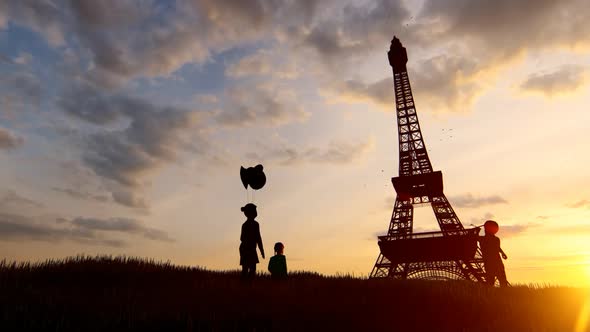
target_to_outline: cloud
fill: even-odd
[[[537,222],[530,222],[525,224],[521,224],[505,225],[500,221],[500,231],[499,235],[502,237],[509,237],[518,236],[528,231],[532,228],[535,228],[541,226],[541,224]],[[487,212],[483,217],[477,218],[471,218],[471,226],[477,226],[482,227],[480,233],[483,234],[483,225],[484,221],[489,220],[495,219],[492,213]]]
[[[117,203],[128,207],[142,209],[144,210],[148,208],[148,205],[144,198],[140,196],[134,191],[126,189],[119,189],[112,192],[113,201]]]
[[[164,231],[145,227],[138,220],[127,218],[115,218],[105,219],[91,218],[77,217],[71,221],[72,225],[76,226],[82,229],[95,231],[118,232],[134,234],[139,234],[149,239],[154,240],[166,241],[168,242],[172,241]]]
[[[35,218],[18,215],[0,213],[0,241],[38,241],[51,242],[72,241],[80,243],[96,245],[103,245],[117,247],[122,247],[126,245],[124,241],[116,239],[107,239],[100,237],[95,233],[84,229],[68,227],[68,225],[61,226],[54,222],[53,223],[48,220],[37,220]]]
[[[4,19],[0,18],[0,29],[4,24],[2,22],[11,21],[17,24],[27,26],[32,30],[44,36],[49,43],[54,46],[62,45],[65,41],[64,35],[63,16],[59,6],[50,1],[22,0],[0,4],[0,12],[4,12],[6,16]]]
[[[365,142],[352,143],[346,142],[333,142],[323,149],[311,148],[306,150],[302,155],[304,160],[308,160],[309,162],[335,164],[347,164],[359,159],[367,153],[375,148],[375,140],[372,138]]]
[[[20,52],[18,56],[15,58],[13,60],[14,63],[22,65],[25,65],[31,62],[33,57],[32,56],[30,53],[24,52]]]
[[[90,124],[98,125],[101,130],[94,130],[84,138],[82,158],[82,163],[100,177],[107,180],[107,188],[111,191],[115,202],[132,207],[146,208],[146,202],[137,196],[147,175],[166,164],[177,160],[179,153],[186,151],[199,151],[205,147],[205,139],[198,134],[202,125],[199,112],[186,109],[157,105],[146,100],[102,92],[87,86],[79,88],[74,88],[60,97],[58,104],[66,114]],[[118,129],[108,129],[114,127]]]
[[[0,3],[0,29],[2,29],[6,28],[7,22],[8,20],[5,14],[5,11],[6,3],[2,2],[4,3]]]
[[[570,204],[566,204],[567,207],[572,208],[586,208],[590,209],[590,200],[583,199],[581,200],[580,200]]]
[[[395,110],[395,99],[393,89],[393,80],[390,76],[372,83],[365,83],[359,80],[348,80],[341,84],[338,84],[334,89],[337,98],[346,102],[372,102],[379,105],[384,106],[388,109]],[[328,91],[328,95],[332,94]]]
[[[238,61],[230,65],[226,68],[225,75],[232,77],[240,77],[254,75],[266,75],[270,74],[273,69],[271,56],[268,51],[262,50],[248,56],[243,57]]]
[[[66,35],[86,50],[93,66],[88,76],[105,85],[111,85],[142,75],[165,75],[180,67],[184,63],[198,59],[203,61],[209,54],[199,41],[197,32],[189,33],[190,29],[200,27],[197,23],[190,24],[190,20],[179,13],[169,14],[163,22],[155,17],[164,14],[151,2],[124,2],[112,0],[98,1],[43,1],[25,0],[9,3],[5,9],[10,20],[19,25],[26,26],[44,36],[51,46],[60,46],[66,43]]]
[[[8,130],[0,127],[0,150],[12,150],[17,148],[24,144],[24,139]]]
[[[494,219],[495,215],[494,214],[490,212],[486,212],[482,217],[473,217],[470,219],[471,223],[471,226],[481,226],[487,220]]]
[[[225,75],[234,78],[239,78],[253,76],[257,76],[270,75],[277,78],[284,79],[292,79],[297,78],[299,74],[296,66],[292,59],[294,58],[282,59],[275,57],[274,59],[272,51],[265,49],[261,49],[254,53],[243,57],[236,62],[231,64],[226,68]]]
[[[526,92],[540,93],[548,97],[551,97],[558,94],[575,92],[579,88],[585,83],[585,76],[586,70],[584,67],[575,65],[564,65],[552,71],[541,73],[531,74],[519,87],[521,91]]]
[[[13,60],[9,57],[1,53],[0,54],[0,61],[6,64],[14,64]]]
[[[3,4],[1,24],[9,20],[16,24],[26,26],[46,37],[52,46],[70,44],[81,50],[80,55],[85,58],[78,69],[87,78],[104,86],[112,87],[139,77],[169,76],[186,64],[202,64],[224,51],[252,45],[270,45],[269,50],[248,55],[230,66],[227,71],[230,76],[256,75],[274,73],[285,66],[274,66],[277,59],[296,59],[305,64],[307,72],[333,83],[349,80],[350,72],[358,72],[359,65],[379,52],[383,52],[394,31],[414,54],[437,53],[411,70],[412,82],[423,106],[437,110],[453,110],[471,105],[483,87],[477,80],[490,82],[495,77],[479,77],[482,71],[493,72],[495,68],[529,50],[544,50],[564,47],[587,46],[590,29],[586,23],[590,11],[584,0],[565,0],[558,3],[547,0],[532,3],[527,0],[501,0],[493,4],[484,0],[427,0],[415,14],[403,0],[377,0],[360,3],[349,1],[198,0],[187,2],[179,2],[164,6],[155,1],[136,2],[106,1],[38,1],[27,0]],[[272,59],[266,59],[268,52],[272,52]]]
[[[417,69],[411,75],[411,84],[416,97],[418,107],[422,105],[434,112],[442,112],[440,111],[453,112],[462,111],[469,108],[473,103],[481,88],[474,80],[474,76],[477,74],[478,68],[477,63],[470,59],[459,56],[438,55],[421,62],[415,68]]]
[[[409,18],[410,14],[401,1],[379,0],[368,4],[354,5],[349,3],[339,6],[332,5],[323,7],[318,20],[312,23],[310,27],[304,30],[302,34],[302,44],[316,52],[320,57],[324,64],[329,66],[333,69],[342,69],[341,64],[358,57],[365,56],[378,48],[383,48],[383,41],[390,41],[393,31],[401,31],[405,20]]]
[[[484,196],[477,197],[470,193],[449,197],[449,201],[451,202],[454,207],[465,208],[477,208],[488,205],[501,204],[508,204],[508,201],[498,195]]]
[[[484,0],[475,1],[465,0],[428,0],[424,5],[418,17],[419,21],[430,23],[423,26],[425,39],[435,42],[452,40],[458,37],[469,46],[469,50],[476,56],[481,57],[504,58],[512,56],[526,49],[547,49],[559,46],[570,46],[580,43],[589,43],[587,38],[590,28],[584,23],[590,14],[590,10],[583,0],[569,0],[557,2],[546,0],[531,2],[527,0],[501,0],[492,2]]]
[[[109,195],[96,194],[88,192],[73,189],[69,188],[61,188],[53,187],[52,190],[56,192],[62,193],[72,198],[83,200],[94,201],[103,203],[108,202],[112,199]]]
[[[462,111],[470,108],[481,93],[498,76],[498,69],[528,51],[541,51],[564,47],[590,46],[590,27],[585,23],[590,15],[590,10],[583,0],[570,0],[558,3],[547,0],[533,3],[527,0],[502,0],[497,2],[458,0],[427,0],[413,21],[409,22],[409,13],[403,7],[395,11],[394,17],[400,22],[408,22],[407,28],[398,27],[392,22],[387,30],[380,34],[378,28],[371,29],[371,35],[381,37],[374,44],[381,48],[394,32],[399,36],[410,54],[409,73],[418,108],[439,112]],[[341,95],[342,100],[348,102],[373,102],[391,111],[393,102],[393,83],[387,84],[384,80],[392,80],[389,76],[382,80],[364,82],[358,78],[341,85],[335,77],[331,88]],[[343,68],[342,61],[355,57],[358,52],[354,50],[355,46],[362,45],[365,51],[374,50],[376,46],[371,47],[372,42],[350,43],[349,47],[338,47],[339,40],[348,40],[353,33],[345,29],[332,28],[333,32],[317,39],[322,41],[324,55],[331,55],[328,59],[338,64],[336,68]],[[560,91],[579,86],[584,82],[577,69],[561,69],[558,74],[551,73],[532,77],[532,89]],[[338,16],[332,20],[337,20],[345,26],[349,23],[346,15]],[[420,56],[433,52],[438,55],[420,61]],[[372,2],[379,9],[386,1]],[[351,17],[359,17],[361,11],[352,11]],[[330,26],[317,29],[329,31]],[[385,65],[385,54],[382,61]]]
[[[53,242],[72,241],[85,244],[123,247],[128,244],[120,239],[108,237],[115,233],[134,235],[138,235],[150,240],[169,242],[173,241],[166,232],[144,226],[137,220],[126,218],[116,218],[104,219],[79,217],[74,219],[39,217],[30,217],[16,214],[0,213],[0,241],[36,241]]]
[[[250,89],[245,89],[231,88],[226,93],[226,101],[223,109],[216,117],[217,124],[227,127],[240,127],[257,125],[274,127],[283,125],[294,122],[304,122],[311,114],[304,110],[295,93],[288,89],[259,85]]]
[[[5,195],[0,198],[0,207],[5,208],[7,206],[11,206],[18,209],[43,208],[44,206],[43,204],[34,200],[25,197],[20,195],[13,190],[8,190]]]
[[[547,0],[532,2],[525,0],[503,0],[492,2],[484,0],[473,1],[463,0],[428,0],[424,4],[416,19],[410,44],[425,45],[441,49],[450,62],[446,74],[439,79],[433,78],[433,83],[444,82],[445,75],[451,84],[423,85],[419,83],[421,73],[427,74],[437,67],[422,66],[425,70],[418,70],[418,75],[410,74],[415,91],[427,93],[426,101],[433,98],[445,102],[449,109],[471,104],[484,87],[494,80],[499,73],[498,69],[526,52],[552,50],[558,48],[571,48],[581,46],[590,46],[590,27],[585,23],[590,15],[590,10],[583,0],[569,0],[558,2]],[[567,89],[581,84],[581,79],[569,69],[562,68],[558,75],[542,75],[528,77],[533,80],[520,88],[549,91]],[[556,81],[558,76],[566,81],[557,84],[549,82]],[[458,77],[454,74],[454,70],[461,70],[462,74]],[[419,95],[421,103],[423,97]]]
[[[259,41],[264,37],[272,37],[273,26],[277,23],[299,25],[308,19],[302,15],[313,15],[316,1],[297,1],[279,2],[271,0],[204,0],[185,2],[177,2],[164,6],[155,1],[132,2],[112,0],[94,1],[90,0],[70,1],[66,0],[44,1],[23,0],[4,5],[1,11],[7,15],[1,22],[8,20],[37,32],[45,37],[52,46],[56,47],[70,42],[81,48],[90,65],[86,71],[86,77],[96,83],[111,88],[138,77],[168,76],[187,63],[202,63],[210,58],[212,54],[251,42]]]
[[[484,215],[483,219],[489,220],[490,219],[494,218],[495,216],[494,214],[490,212],[486,212]]]
[[[25,197],[11,190],[0,198],[0,241],[34,240],[51,242],[70,241],[91,244],[124,247],[125,242],[116,238],[112,238],[112,234],[136,235],[152,240],[169,242],[173,241],[166,232],[153,228],[147,227],[137,219],[127,218],[95,218],[85,217],[67,218],[50,214],[36,215],[38,209],[45,208],[44,204]],[[78,192],[61,190],[72,195],[80,195]],[[87,195],[82,198],[84,199],[99,199],[93,196]]]
[[[155,2],[123,2],[114,0],[94,1],[85,0],[77,1],[56,0],[52,2],[39,2],[27,0],[4,6],[7,17],[16,24],[28,27],[46,37],[52,46],[71,44],[82,50],[80,54],[85,58],[78,69],[87,79],[106,87],[115,87],[132,79],[142,77],[169,76],[184,65],[190,63],[203,63],[216,54],[233,48],[268,40],[276,41],[275,46],[287,45],[273,61],[279,60],[279,65],[272,68],[273,74],[285,78],[294,78],[297,72],[290,61],[283,63],[293,51],[307,49],[317,55],[324,64],[334,64],[334,68],[339,68],[334,59],[347,60],[351,52],[355,56],[365,55],[381,45],[383,40],[388,40],[393,30],[401,30],[402,23],[408,12],[399,1],[376,1],[368,7],[333,1],[216,0],[202,0],[176,3],[164,7]],[[257,53],[253,56],[242,59],[228,70],[229,74],[238,76],[270,71],[263,53]]]
[[[22,71],[17,71],[6,74],[0,77],[0,112],[11,118],[24,111],[29,109],[38,110],[41,102],[42,92],[42,88],[41,83],[38,77],[31,73]]]
[[[110,191],[104,187],[104,179],[97,177],[93,170],[86,166],[79,160],[79,156],[75,156],[74,159],[67,159],[61,158],[57,161],[56,178],[59,180],[49,189],[71,197],[75,199],[86,199],[99,201],[103,199],[99,196],[107,196],[108,200],[112,199]],[[82,149],[84,149],[84,136],[68,138],[72,141],[77,142],[82,142]]]
[[[353,143],[336,141],[332,142],[325,147],[316,147],[299,149],[295,147],[287,147],[277,148],[265,146],[261,147],[261,153],[250,153],[245,156],[248,158],[258,160],[266,160],[277,163],[284,166],[290,166],[308,163],[322,164],[341,165],[353,163],[364,158],[369,152],[374,150],[376,140],[372,137],[366,141]]]
[[[440,55],[422,61],[408,70],[416,103],[420,108],[436,112],[446,112],[461,111],[470,107],[481,89],[470,77],[475,75],[477,68],[476,64],[468,59],[444,55]],[[359,80],[349,80],[332,88],[337,99],[347,102],[372,102],[387,111],[395,110],[395,99],[393,78],[389,76],[371,83],[365,83]]]
[[[216,104],[219,100],[217,97],[217,96],[210,94],[199,94],[194,97],[194,101],[198,103],[199,104]]]
[[[69,235],[72,235],[71,231],[66,229],[58,229],[35,222],[33,218],[2,213],[0,215],[0,240],[33,240],[52,241],[61,240]],[[88,239],[88,236],[82,236],[82,238]],[[79,236],[83,234],[76,234]]]
[[[528,231],[532,228],[535,228],[540,226],[540,224],[536,223],[528,223],[526,224],[505,225],[501,225],[500,228],[499,235],[504,238],[518,236]]]

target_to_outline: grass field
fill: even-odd
[[[281,282],[262,276],[250,283],[240,282],[237,271],[219,272],[133,258],[77,257],[64,260],[34,264],[0,263],[0,331],[113,331],[117,330],[158,331],[577,331],[590,331],[582,319],[589,316],[588,302],[590,295],[587,290],[559,287],[515,286],[507,289],[489,288],[471,283],[455,282],[370,280],[343,276],[333,277],[310,273],[292,273],[288,280]]]

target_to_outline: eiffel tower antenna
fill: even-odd
[[[406,66],[408,59],[406,49],[395,35],[388,53],[389,62],[393,70],[399,145],[399,176],[391,179],[397,194],[387,235],[377,237],[380,253],[369,278],[422,279],[460,279],[481,282],[485,281],[481,252],[477,246],[478,228],[465,229],[461,223],[443,192],[443,179],[441,171],[433,171],[421,131]],[[415,204],[430,204],[440,227],[439,232],[413,233],[413,213]]]

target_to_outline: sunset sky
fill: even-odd
[[[268,257],[276,241],[284,242],[289,269],[368,276],[378,254],[376,236],[387,232],[395,195],[390,179],[398,173],[398,150],[392,75],[386,53],[394,33],[409,51],[408,68],[422,130],[434,169],[443,171],[446,195],[465,226],[481,224],[489,218],[499,221],[503,249],[510,257],[505,263],[510,282],[590,286],[590,8],[586,0],[426,0],[422,1],[260,0],[126,1],[0,0],[0,258],[34,261],[83,254],[124,254],[224,270],[238,268],[239,233],[244,217],[239,208],[250,200],[239,179],[239,167],[263,164],[269,182],[253,196]],[[438,228],[430,206],[416,208],[415,231]]]

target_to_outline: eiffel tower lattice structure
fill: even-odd
[[[399,145],[399,176],[391,179],[397,194],[387,235],[378,237],[380,252],[369,278],[422,279],[460,279],[481,282],[485,281],[485,277],[480,250],[477,245],[478,228],[468,229],[464,228],[443,192],[443,180],[441,171],[434,171],[428,155],[421,131],[406,66],[408,60],[406,50],[397,37],[393,37],[388,55],[389,62],[393,70]],[[430,204],[440,227],[440,232],[413,233],[413,207],[418,204]]]

